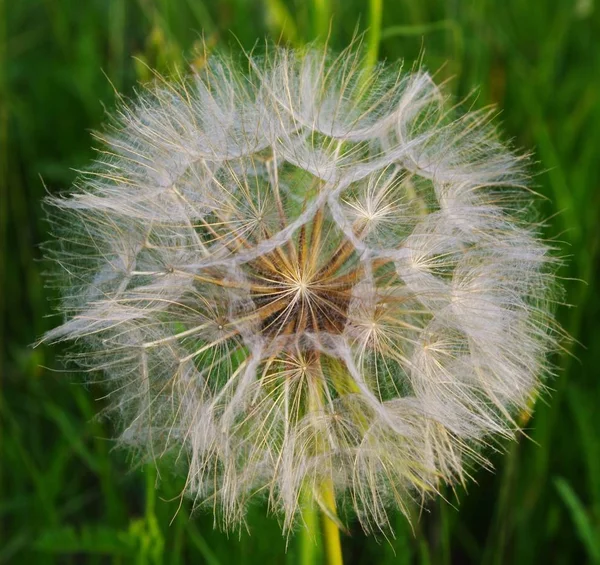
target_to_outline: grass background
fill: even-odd
[[[492,455],[497,472],[479,471],[465,492],[432,502],[412,531],[402,516],[396,518],[395,538],[389,542],[365,537],[357,527],[343,541],[346,563],[493,564],[549,564],[600,563],[600,299],[598,292],[600,197],[600,8],[591,0],[370,0],[256,0],[0,0],[0,333],[0,563],[140,563],[157,564],[302,563],[297,539],[291,538],[287,554],[277,521],[259,505],[249,511],[250,531],[228,536],[213,529],[212,516],[202,513],[190,519],[187,501],[177,514],[181,479],[162,469],[162,486],[155,490],[156,469],[131,469],[125,453],[112,450],[110,423],[93,418],[102,406],[100,390],[82,387],[71,375],[57,374],[56,348],[31,349],[28,345],[56,322],[47,316],[52,298],[41,281],[38,246],[46,237],[40,201],[45,192],[66,188],[92,157],[90,129],[98,127],[116,100],[108,79],[123,93],[131,93],[136,81],[149,79],[144,62],[163,71],[175,65],[182,65],[201,35],[220,50],[248,48],[265,36],[301,44],[327,32],[332,17],[330,44],[344,48],[356,32],[371,28],[366,37],[371,59],[406,59],[408,67],[418,57],[442,79],[452,77],[449,87],[458,97],[480,87],[476,105],[498,104],[506,133],[518,146],[535,150],[536,188],[549,199],[541,204],[545,217],[553,216],[546,236],[560,240],[569,264],[561,272],[569,305],[559,309],[559,319],[576,341],[570,347],[575,355],[558,357],[559,376],[549,384],[555,390],[538,404],[528,427],[531,439],[507,444],[505,454]]]

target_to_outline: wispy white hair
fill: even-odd
[[[46,341],[75,340],[82,348],[71,357],[92,373],[103,372],[112,405],[124,426],[120,440],[155,458],[173,452],[188,468],[187,489],[197,502],[214,505],[226,527],[241,521],[250,498],[263,495],[291,528],[298,513],[301,492],[313,492],[318,502],[320,484],[331,484],[338,501],[346,500],[367,530],[387,527],[390,506],[406,511],[409,500],[436,491],[441,483],[462,480],[466,462],[482,461],[479,447],[495,437],[512,436],[517,430],[516,417],[536,396],[555,334],[548,298],[553,282],[551,253],[527,219],[531,205],[523,159],[500,142],[487,110],[458,114],[425,70],[405,72],[387,65],[365,70],[360,54],[351,48],[336,56],[320,49],[292,50],[272,48],[262,58],[249,54],[245,65],[211,55],[205,68],[182,81],[159,80],[119,109],[105,136],[96,165],[81,176],[68,196],[49,199],[57,235],[49,255],[61,266],[64,323],[44,336]]]

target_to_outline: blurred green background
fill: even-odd
[[[347,45],[355,32],[370,29],[365,38],[371,59],[405,59],[409,68],[418,56],[459,97],[479,87],[475,106],[497,103],[505,132],[517,146],[535,151],[534,187],[548,199],[539,203],[544,217],[552,217],[545,235],[561,243],[566,304],[558,309],[559,320],[576,340],[566,348],[572,353],[555,358],[558,374],[527,425],[530,438],[507,444],[505,454],[490,454],[497,472],[479,470],[465,492],[451,493],[432,503],[411,528],[402,516],[395,518],[395,540],[366,538],[355,525],[343,541],[346,563],[499,564],[600,564],[600,297],[598,292],[600,199],[600,11],[593,0],[372,0],[256,0],[0,0],[0,309],[2,316],[0,343],[0,563],[143,563],[156,564],[301,563],[297,539],[283,540],[276,519],[267,517],[260,503],[248,515],[248,531],[227,535],[214,529],[212,516],[202,512],[189,519],[189,501],[178,511],[182,480],[161,469],[162,482],[155,490],[155,469],[132,469],[125,453],[111,449],[115,432],[110,423],[94,417],[102,407],[102,390],[82,386],[77,375],[59,373],[58,348],[30,348],[30,344],[56,322],[48,316],[55,296],[43,286],[40,244],[47,236],[40,201],[46,191],[65,189],[94,156],[90,131],[99,126],[116,101],[112,86],[129,95],[137,82],[150,79],[147,65],[163,71],[203,63],[191,55],[203,36],[208,45],[226,51],[249,47],[266,36],[299,45],[327,32],[332,20],[330,42],[337,50]]]

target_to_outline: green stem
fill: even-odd
[[[343,565],[339,525],[338,526],[334,485],[330,476],[322,481],[317,497],[321,506],[321,514],[323,542],[325,548],[326,560],[327,565]],[[330,359],[327,368],[334,379],[336,389],[340,386],[340,395],[343,388],[336,380],[338,376],[336,372],[341,370],[336,360]],[[320,386],[317,386],[311,404],[319,406],[323,400],[323,391],[321,387],[327,386],[324,381]],[[322,365],[320,366],[324,369],[323,363],[324,359],[321,358]]]
[[[318,529],[318,517],[311,492],[305,488],[304,501],[302,509],[302,514],[304,525],[300,533],[300,561],[301,565],[314,565],[316,561],[317,543],[319,534]]]
[[[339,528],[336,522],[324,511],[321,511],[323,538],[328,565],[343,565],[343,561]],[[327,509],[332,515],[336,516],[336,506],[332,481],[328,480],[321,486],[321,492],[322,502],[326,505]]]
[[[333,480],[329,477],[324,479],[320,486],[316,485],[306,486],[306,497],[304,518],[306,526],[305,538],[310,537],[303,546],[302,565],[308,565],[309,561],[304,560],[306,550],[307,556],[309,550],[305,545],[316,539],[316,517],[314,500],[316,499],[321,507],[322,539],[324,545],[327,565],[343,565],[340,535],[337,517]],[[322,410],[323,394],[323,388],[326,384],[317,380],[309,387],[308,400],[309,413],[317,414]],[[332,367],[338,369],[334,361]],[[318,492],[313,491],[316,486]],[[315,555],[311,553],[311,559]],[[320,447],[316,446],[317,452]]]

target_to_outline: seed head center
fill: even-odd
[[[252,298],[257,308],[256,314],[260,321],[263,334],[270,336],[321,332],[339,334],[345,329],[353,288],[361,273],[361,268],[355,265],[354,246],[345,238],[337,241],[334,246],[326,239],[327,233],[322,228],[325,214],[321,211],[315,215],[313,222],[301,228],[295,239],[287,242],[268,254],[248,264],[250,277],[256,283]]]
[[[308,292],[310,287],[310,281],[303,275],[302,274],[296,282],[295,280],[294,286],[297,291],[301,296],[305,296]]]

